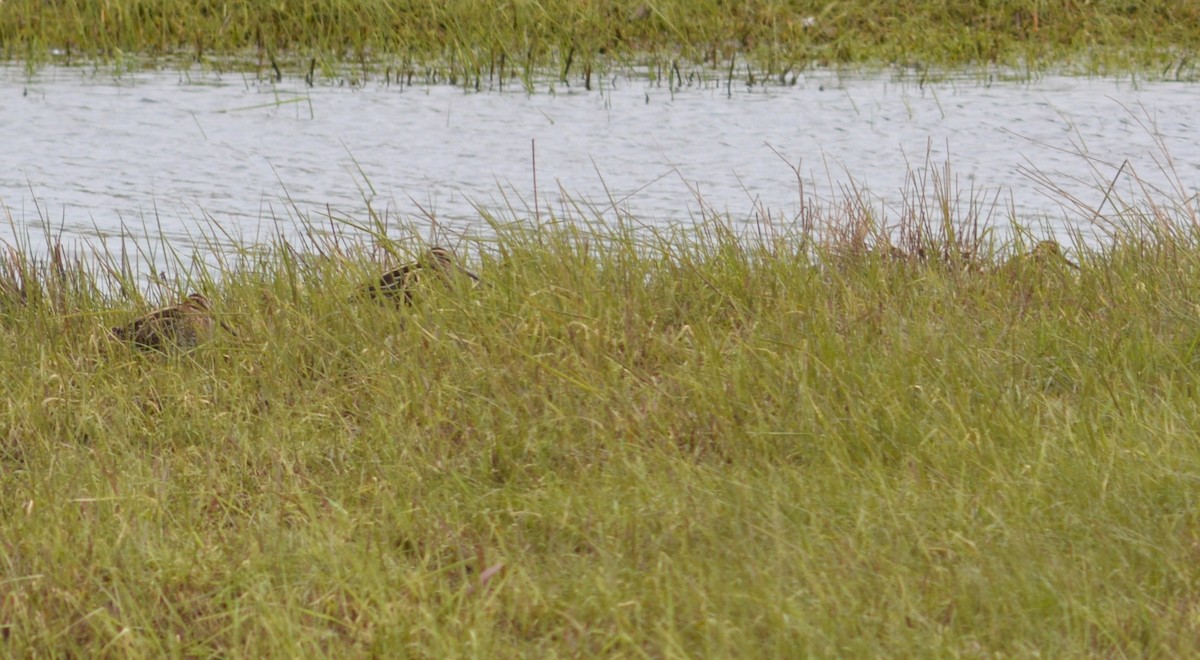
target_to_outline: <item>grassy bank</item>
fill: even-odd
[[[1010,262],[977,234],[949,239],[936,218],[911,215],[900,255],[880,248],[866,216],[809,209],[827,230],[738,238],[717,219],[671,233],[571,223],[495,224],[496,241],[457,250],[486,282],[480,288],[427,286],[411,307],[380,304],[354,295],[390,257],[330,239],[275,248],[167,288],[207,291],[232,329],[188,354],[143,353],[108,339],[105,329],[146,309],[121,290],[118,270],[11,252],[0,298],[0,646],[5,653],[481,655],[913,656],[962,654],[1191,655],[1198,650],[1200,399],[1196,389],[1200,255],[1187,204],[1122,209],[1124,228],[1103,251],[1069,250],[1079,270],[1056,260]]]
[[[561,0],[543,2],[459,0],[443,3],[399,3],[382,0],[246,3],[121,0],[99,3],[8,0],[0,4],[0,47],[5,58],[40,62],[48,59],[121,61],[129,57],[203,62],[216,67],[251,65],[270,75],[344,73],[347,65],[366,75],[445,80],[467,85],[507,78],[557,73],[566,81],[586,83],[610,67],[636,61],[666,72],[703,63],[733,72],[782,77],[811,66],[868,65],[937,66],[992,65],[1034,69],[1065,64],[1088,71],[1151,70],[1175,77],[1194,77],[1195,44],[1200,40],[1200,11],[1195,4],[1167,0],[1046,3],[1033,0],[1001,2],[902,2],[867,0],[851,3],[766,0],[731,4],[715,0],[586,2]]]

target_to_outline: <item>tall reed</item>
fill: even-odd
[[[177,260],[144,292],[121,256],[8,250],[0,283],[0,642],[9,654],[506,655],[1192,655],[1197,651],[1195,474],[1200,471],[1195,380],[1200,261],[1193,198],[1126,200],[1114,192],[1095,213],[1110,229],[1104,246],[1065,245],[1080,270],[1029,262],[1016,276],[1002,265],[1047,236],[1027,231],[1006,242],[993,226],[1013,221],[939,176],[919,176],[899,213],[889,215],[854,190],[823,205],[807,199],[795,218],[764,218],[751,232],[707,211],[692,226],[658,227],[584,204],[489,213],[491,240],[438,239],[478,272],[484,283],[428,281],[410,305],[382,304],[357,294],[388,265],[421,253],[422,245],[387,238],[397,228],[371,223],[238,250],[215,260]],[[107,328],[192,289],[203,289],[233,330],[190,352],[148,353],[112,340]]]

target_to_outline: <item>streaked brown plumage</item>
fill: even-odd
[[[1079,269],[1079,265],[1070,260],[1064,255],[1061,247],[1057,242],[1050,240],[1045,240],[1036,244],[1029,253],[1011,258],[1002,267],[1007,274],[1014,275],[1021,273],[1031,273],[1040,271],[1051,270],[1065,266],[1075,270]]]
[[[1070,260],[1064,255],[1060,245],[1057,242],[1050,240],[1038,242],[1030,254],[1030,257],[1038,263],[1044,265],[1054,263],[1064,264],[1074,269],[1078,270],[1080,266]]]
[[[119,340],[130,342],[140,348],[164,351],[172,348],[189,350],[212,336],[215,326],[219,325],[227,331],[234,334],[228,326],[214,318],[211,302],[205,295],[194,293],[178,304],[159,309],[142,316],[122,326],[111,328],[112,335]]]
[[[405,264],[385,272],[378,281],[367,286],[365,291],[373,297],[383,296],[395,299],[401,296],[404,304],[412,304],[414,291],[429,273],[446,279],[455,273],[461,273],[477,283],[479,280],[478,276],[458,265],[453,254],[449,249],[441,247],[433,247],[419,260]]]

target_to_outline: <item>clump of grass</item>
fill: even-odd
[[[410,306],[379,304],[356,294],[389,261],[420,251],[371,229],[365,240],[312,232],[306,245],[279,243],[166,278],[179,292],[204,287],[237,335],[223,335],[189,353],[145,353],[99,337],[142,307],[119,263],[98,267],[76,296],[33,295],[1,309],[0,464],[0,641],[11,654],[467,655],[640,654],[734,655],[1189,654],[1196,652],[1197,509],[1192,486],[1200,461],[1192,430],[1200,420],[1194,389],[1200,244],[1185,214],[1195,203],[1109,206],[1120,231],[1102,251],[1070,246],[1080,270],[1031,265],[1016,276],[1001,263],[1030,244],[999,245],[986,226],[961,230],[986,214],[939,183],[930,199],[915,190],[892,228],[858,196],[800,210],[805,223],[759,225],[753,237],[712,215],[689,227],[652,231],[576,206],[577,215],[490,219],[495,239],[456,246],[485,286],[426,284]],[[26,291],[54,291],[53,276],[20,251],[9,259]]]
[[[1178,78],[1195,76],[1194,49],[1199,30],[1196,11],[1171,0],[1125,3],[950,2],[935,3],[864,0],[852,3],[754,1],[731,4],[715,0],[501,2],[464,0],[442,3],[397,3],[383,0],[237,3],[125,0],[91,3],[8,0],[0,5],[0,42],[3,56],[40,63],[55,51],[68,61],[98,59],[121,62],[130,57],[194,59],[216,67],[230,66],[230,58],[276,77],[286,70],[311,77],[328,71],[352,77],[381,74],[389,79],[446,81],[470,87],[549,74],[586,85],[609,68],[637,61],[668,77],[701,63],[754,80],[762,76],[783,78],[812,66],[872,65],[927,66],[997,65],[1036,70],[1065,63],[1092,72],[1148,69]]]

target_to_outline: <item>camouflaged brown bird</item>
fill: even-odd
[[[1030,254],[1030,258],[1042,264],[1055,263],[1055,262],[1066,265],[1073,269],[1078,270],[1079,266],[1065,256],[1060,245],[1056,242],[1051,240],[1046,240],[1038,243]]]
[[[421,282],[431,275],[447,279],[456,273],[463,274],[475,282],[481,281],[477,275],[458,265],[452,251],[443,247],[434,247],[416,261],[405,264],[385,272],[378,281],[367,286],[366,293],[373,297],[386,297],[394,299],[401,297],[405,304],[412,304],[414,292]]]
[[[189,350],[211,337],[217,325],[234,335],[226,324],[214,318],[211,301],[205,295],[193,293],[180,303],[148,313],[124,325],[112,328],[111,334],[119,340],[130,342],[140,348],[165,351],[171,348]]]
[[[1007,274],[1015,275],[1021,272],[1035,272],[1058,268],[1065,266],[1078,271],[1080,266],[1065,256],[1061,247],[1057,242],[1050,240],[1045,240],[1036,244],[1028,254],[1019,255],[1008,260],[1002,267]]]

